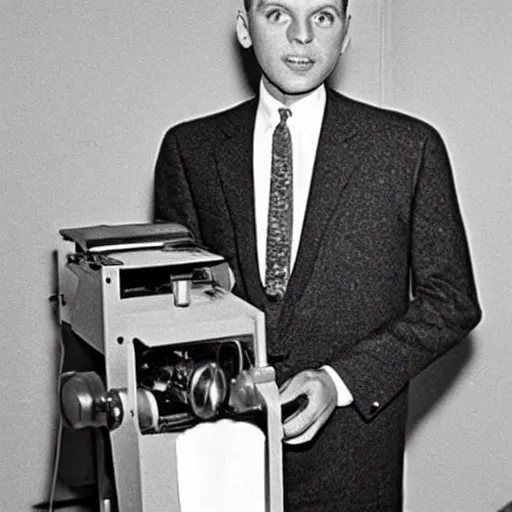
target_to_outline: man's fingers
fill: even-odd
[[[325,410],[311,425],[302,432],[294,436],[285,436],[284,443],[291,445],[297,445],[309,442],[314,438],[320,429],[328,419],[331,413],[329,410]]]
[[[290,384],[293,379],[292,378],[288,378],[281,386],[280,385],[279,392],[281,398],[282,393],[288,388]],[[281,402],[282,404],[282,399]]]
[[[291,402],[285,402],[281,404],[281,409],[282,421],[283,423],[290,420],[300,413],[306,407],[308,402],[308,398],[304,395],[300,395]]]
[[[336,407],[336,389],[329,375],[324,370],[306,370],[299,373],[284,384],[280,391],[280,401],[283,413],[283,430],[285,442],[292,444],[299,444],[311,440],[321,428]],[[302,406],[300,402],[301,397],[307,401],[306,406]]]
[[[317,412],[312,404],[308,402],[306,406],[302,410],[300,408],[288,417],[284,419],[283,428],[285,439],[298,436],[306,431],[311,424],[315,421]]]
[[[287,380],[281,387],[279,391],[280,393],[280,404],[294,401],[297,397],[304,394],[304,379],[301,372],[293,377]]]
[[[282,416],[282,420],[284,424],[288,424],[293,421],[296,421],[297,416],[301,415],[307,406],[307,390],[305,389],[303,376],[299,373],[285,382],[280,389],[280,401]],[[295,423],[291,423],[293,431],[296,428]],[[285,426],[284,431],[286,437],[287,434],[287,430]]]

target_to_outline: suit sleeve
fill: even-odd
[[[191,230],[197,241],[201,244],[201,234],[193,196],[187,176],[187,172],[179,146],[178,138],[172,128],[164,137],[157,159],[155,170],[154,193],[154,222],[178,222]]]
[[[371,420],[406,386],[409,381],[468,334],[481,318],[464,227],[462,222],[449,161],[445,146],[437,133],[433,131],[424,142],[417,166],[412,213],[410,258],[412,286],[412,298],[405,314],[358,343],[341,359],[330,363],[349,388],[354,398],[354,404],[366,420]]]

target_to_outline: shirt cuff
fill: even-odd
[[[350,391],[345,384],[339,375],[331,366],[327,365],[322,365],[321,369],[325,370],[332,379],[334,383],[337,393],[337,407],[344,407],[350,405],[353,401],[353,397]]]

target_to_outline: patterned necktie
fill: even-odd
[[[271,180],[269,202],[267,236],[265,287],[267,295],[277,298],[283,298],[287,283],[290,276],[291,258],[292,225],[293,221],[293,180],[292,143],[290,131],[286,123],[287,119],[292,115],[290,109],[279,109],[280,121],[273,134],[272,147]]]

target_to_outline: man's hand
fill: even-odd
[[[295,401],[302,397],[306,397],[306,405],[300,408],[284,420],[283,426],[285,443],[294,445],[310,441],[317,433],[330,416],[337,405],[337,392],[334,382],[328,373],[322,369],[302,371],[285,382],[280,389],[280,405]]]

